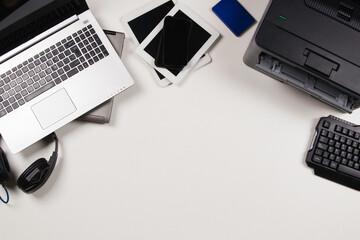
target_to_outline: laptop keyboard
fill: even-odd
[[[103,59],[109,55],[107,51],[92,26],[89,25],[60,41],[54,45],[35,55],[31,58],[0,75],[0,118],[17,109],[34,98],[45,92],[53,87],[66,81],[74,75]]]

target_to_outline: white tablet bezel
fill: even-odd
[[[129,22],[130,22],[135,19],[158,7],[164,4],[170,0],[155,0],[129,13],[121,18],[121,22],[122,22],[125,29],[125,30],[134,42],[139,45],[140,44],[132,30],[129,24]],[[175,4],[174,8],[176,5],[176,1],[174,0],[171,1]]]
[[[155,65],[154,58],[147,53],[144,49],[162,29],[164,22],[164,18],[155,28],[145,39],[139,46],[136,50],[136,53],[140,56],[153,67],[169,80],[173,83],[177,84],[181,82],[184,78],[190,71],[194,67],[201,57],[211,46],[216,40],[219,36],[219,32],[218,32],[212,27],[202,19],[185,6],[181,4],[177,4],[168,14],[167,16],[174,16],[178,11],[182,12],[190,18],[206,31],[210,34],[210,37],[191,59],[181,72],[176,76],[165,68],[160,68]]]
[[[194,66],[193,71],[195,71],[205,66],[210,63],[211,63],[212,60],[209,54],[207,53],[203,56],[205,57],[200,58],[199,62]],[[156,79],[157,84],[161,87],[165,87],[170,85],[173,83],[166,78],[160,79],[155,70],[155,69],[150,66],[151,67],[151,71],[154,76]]]

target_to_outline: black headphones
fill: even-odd
[[[36,191],[44,185],[50,176],[56,164],[57,159],[58,155],[58,139],[54,131],[51,136],[55,142],[55,149],[48,161],[44,157],[37,160],[26,169],[20,176],[17,181],[17,185],[20,189],[26,193],[32,193]],[[0,183],[4,188],[8,195],[7,191],[5,187],[5,182],[9,181],[10,175],[10,167],[7,159],[4,152],[0,146]],[[0,200],[4,201],[0,196]]]

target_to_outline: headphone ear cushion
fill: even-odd
[[[8,163],[8,161],[5,155],[5,154],[1,148],[0,149],[0,184],[4,184],[5,182],[9,180],[10,176],[10,167]]]
[[[46,181],[48,178],[48,174],[45,173],[47,173],[49,169],[49,165],[46,159],[42,158],[37,160],[26,169],[20,176],[17,181],[17,185],[20,189],[26,193],[30,193],[35,191],[41,187]]]

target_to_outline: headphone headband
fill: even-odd
[[[10,167],[8,163],[8,161],[1,147],[0,150],[0,184],[4,184],[10,177]]]

